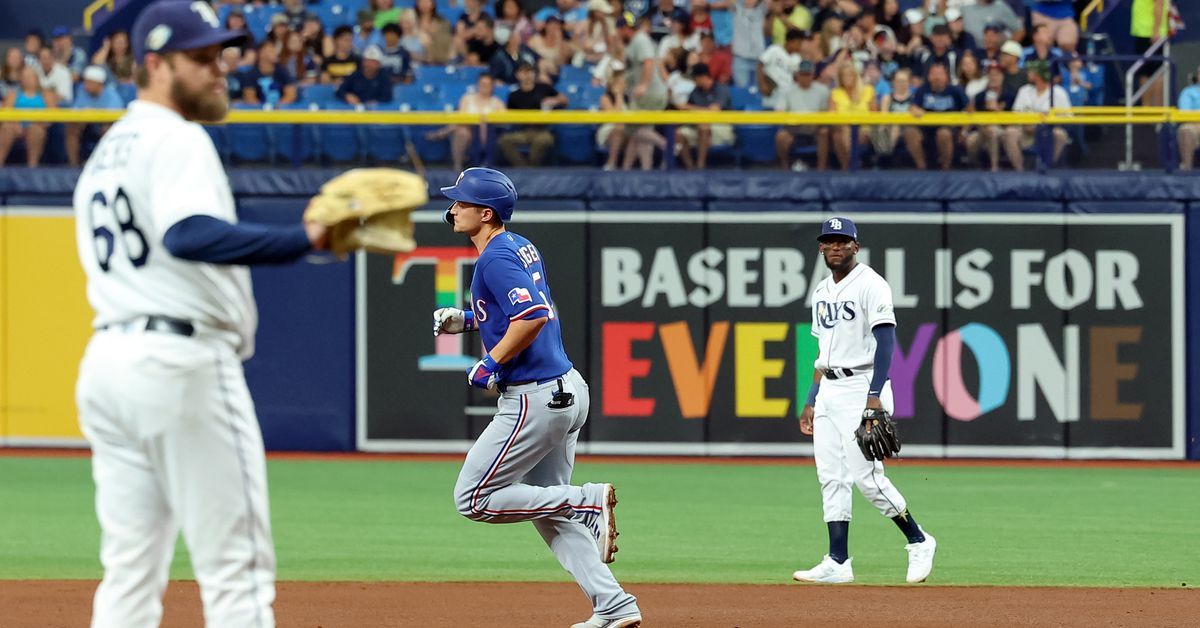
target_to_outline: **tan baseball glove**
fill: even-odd
[[[377,253],[392,254],[412,251],[416,246],[411,212],[428,201],[426,179],[413,173],[391,168],[363,168],[350,170],[332,179],[323,185],[320,194],[312,199],[304,215],[304,221],[321,223],[330,229],[329,249],[339,256],[361,249]]]

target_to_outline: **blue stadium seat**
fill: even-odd
[[[117,85],[117,90],[123,101],[127,105],[131,102],[136,99],[137,93],[137,89],[136,85],[130,83],[118,82]]]
[[[774,163],[777,158],[775,151],[774,139],[777,127],[766,125],[736,125],[734,129],[736,139],[735,144],[741,159],[756,163]]]
[[[467,93],[476,91],[474,83],[445,83],[440,88],[440,102],[442,110],[451,111],[456,111],[462,96]]]
[[[331,34],[333,30],[339,26],[347,25],[351,26],[355,25],[357,11],[363,7],[356,2],[342,1],[327,1],[306,7],[320,18],[326,32]]]
[[[229,144],[227,136],[227,127],[219,125],[212,125],[203,127],[211,139],[215,147],[223,162],[229,161]]]
[[[278,5],[269,5],[258,7],[252,4],[244,4],[243,9],[247,24],[247,28],[254,36],[257,41],[261,41],[268,31],[270,27],[270,20],[273,15],[283,11],[282,7]]]
[[[498,84],[494,86],[494,96],[502,102],[507,103],[507,99],[514,86],[507,84],[502,85]]]
[[[344,125],[328,124],[317,126],[318,142],[318,152],[321,158],[329,161],[342,162],[355,160],[361,158],[360,141],[360,132],[363,127],[352,125]],[[355,107],[342,103],[330,103],[322,109],[333,111],[354,111]]]
[[[731,105],[734,110],[751,111],[761,111],[763,108],[761,95],[755,87],[747,88],[734,86],[730,88],[731,98]]]
[[[486,68],[479,66],[458,66],[456,72],[459,81],[471,85],[476,85],[480,76],[484,73]]]
[[[272,152],[275,158],[288,163],[297,162],[308,162],[313,158],[316,141],[314,125],[298,124],[296,125],[270,125]],[[281,106],[281,110],[308,110],[309,106],[302,103]]]
[[[596,130],[594,126],[586,125],[565,124],[552,126],[552,131],[555,137],[555,151],[562,160],[574,164],[594,164],[596,154],[594,142]]]
[[[421,84],[432,84],[439,85],[450,82],[458,82],[459,76],[454,66],[450,65],[422,65],[414,67],[414,82]]]
[[[231,124],[226,127],[231,156],[235,161],[242,162],[248,161],[255,162],[262,162],[267,161],[271,158],[270,137],[267,124]],[[260,110],[260,106],[237,103],[233,108],[240,110]]]
[[[572,65],[564,65],[560,66],[559,81],[565,83],[571,83],[579,85],[590,84],[592,77],[592,66],[587,66],[579,67]]]
[[[336,89],[333,85],[317,84],[304,87],[301,89],[300,98],[300,102],[304,104],[314,104],[321,106],[336,101]]]
[[[366,127],[365,150],[368,157],[374,160],[385,162],[395,162],[405,152],[404,141],[406,127],[398,125],[373,125]],[[367,110],[376,111],[395,111],[394,105],[386,105],[382,106],[369,106]]]

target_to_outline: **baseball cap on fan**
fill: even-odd
[[[228,46],[242,42],[246,35],[222,28],[216,14],[207,3],[193,0],[167,0],[149,4],[135,20],[131,35],[135,59],[141,63],[147,53],[162,53],[198,49],[217,44]]]
[[[855,224],[850,219],[842,217],[834,217],[823,221],[821,232],[816,240],[821,241],[828,236],[839,235],[848,237],[857,242],[857,230]]]

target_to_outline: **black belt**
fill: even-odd
[[[134,325],[135,321],[124,323],[117,323],[101,326],[100,330],[119,329],[142,331],[153,331],[189,337],[195,333],[194,325],[187,321],[161,316],[147,316],[144,325]]]
[[[847,368],[837,368],[833,369],[827,369],[823,371],[823,374],[826,379],[835,380],[850,377],[856,374],[854,370]]]
[[[557,381],[560,383],[560,389],[562,386],[561,379],[566,375],[539,380],[531,380],[516,382],[507,382],[497,385],[497,389],[502,393],[507,392],[508,389],[520,386],[535,384],[539,386]]]

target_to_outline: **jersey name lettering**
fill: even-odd
[[[856,308],[858,307],[853,301],[833,302],[819,301],[815,305],[818,321],[821,326],[827,329],[833,328],[839,320],[843,320],[850,321],[855,319],[857,315]]]

